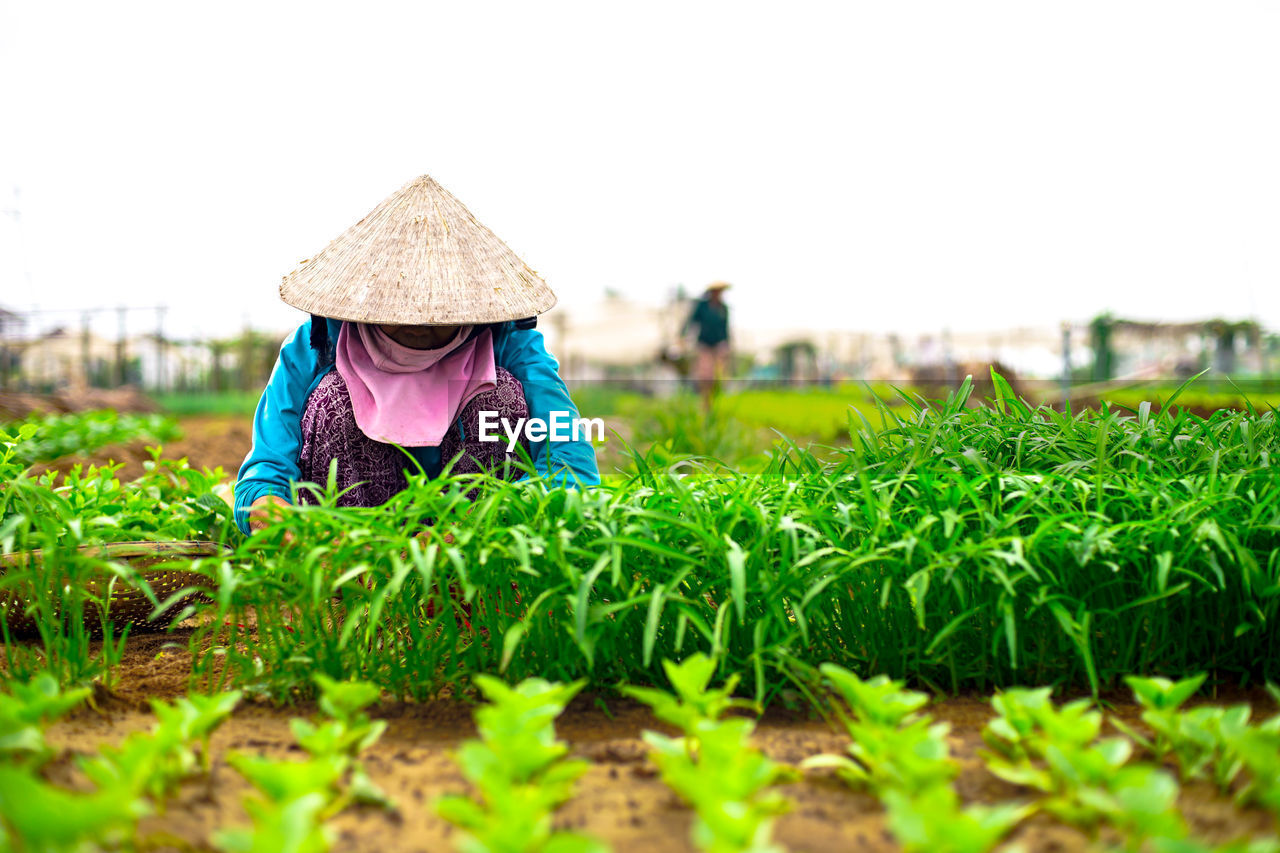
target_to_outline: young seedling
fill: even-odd
[[[279,803],[252,799],[245,800],[245,806],[253,825],[250,830],[226,830],[215,835],[215,842],[219,849],[233,853],[279,853],[284,850],[293,853],[327,853],[334,834],[324,825],[320,815],[329,802],[324,793],[313,791]]]
[[[300,762],[282,761],[240,753],[230,753],[228,763],[257,789],[269,803],[282,804],[312,793],[326,794],[325,804],[326,808],[341,798],[343,776],[350,769],[350,760],[342,754],[332,754],[322,757],[313,757]]]
[[[772,761],[750,744],[756,723],[746,718],[732,718],[724,721],[701,720],[694,723],[685,738],[671,738],[648,730],[641,736],[653,750],[652,757],[666,783],[693,807],[697,815],[692,831],[692,841],[699,849],[721,853],[732,851],[752,851],[756,853],[782,850],[771,842],[773,820],[789,809],[789,802],[781,793],[769,788],[795,778],[790,768]]]
[[[1129,840],[1128,848],[1136,850],[1144,839],[1151,837],[1177,838],[1186,834],[1186,827],[1177,809],[1179,786],[1173,776],[1161,769],[1145,764],[1125,764],[1131,750],[1129,740],[1116,738],[1103,740],[1090,747],[1049,747],[1045,755],[1050,775],[1055,784],[1053,794],[1044,804],[1045,810],[1071,823],[1090,829],[1104,821],[1125,833]]]
[[[361,752],[376,742],[386,728],[386,722],[371,720],[363,710],[379,698],[380,690],[367,682],[339,682],[317,673],[315,681],[321,691],[318,704],[325,717],[313,722],[295,718],[290,723],[297,742],[310,756],[303,762],[282,762],[233,752],[227,761],[260,792],[261,799],[246,798],[245,807],[251,819],[252,827],[222,831],[215,836],[215,845],[231,853],[267,853],[274,850],[287,849],[308,853],[327,850],[333,835],[323,823],[352,802],[372,803],[387,808],[395,808],[389,798],[369,779],[358,758]]]
[[[598,842],[579,835],[552,831],[552,812],[571,797],[575,781],[589,768],[585,760],[564,760],[569,746],[555,739],[554,720],[586,682],[555,684],[539,679],[528,679],[512,687],[495,678],[481,675],[474,678],[475,684],[489,702],[474,713],[480,739],[464,741],[454,759],[476,790],[477,800],[455,795],[442,797],[434,804],[439,815],[464,831],[457,848],[468,853],[522,853],[536,851],[577,851],[599,853],[607,848]]]
[[[1044,810],[1068,822],[1093,831],[1104,820],[1127,834],[1132,850],[1150,837],[1177,838],[1184,836],[1186,829],[1176,809],[1178,784],[1169,774],[1150,765],[1128,764],[1133,744],[1123,737],[1099,739],[1102,718],[1086,698],[1056,708],[1051,701],[1049,688],[1034,690],[1013,689],[997,695],[991,702],[999,715],[983,730],[983,738],[992,751],[982,754],[989,770],[1000,778],[1044,792],[1048,796],[1039,804]]]
[[[91,692],[89,688],[79,688],[66,691],[61,690],[54,676],[46,672],[38,675],[28,683],[14,682],[9,685],[10,693],[0,693],[0,760],[12,761],[25,759],[35,766],[43,764],[50,754],[43,735],[44,727],[82,702]]]
[[[319,707],[329,718],[317,723],[295,718],[290,723],[295,739],[309,754],[318,759],[334,756],[344,756],[349,762],[350,769],[345,790],[354,801],[394,809],[394,803],[369,777],[359,759],[360,754],[379,739],[386,728],[386,721],[370,719],[363,709],[379,699],[380,690],[369,682],[339,682],[318,673],[315,680],[320,689]],[[345,806],[343,802],[333,809],[335,813]]]
[[[213,733],[232,713],[242,697],[241,691],[232,691],[209,695],[195,694],[178,698],[172,706],[153,699],[152,708],[159,720],[159,731],[175,732],[175,740],[190,746],[196,744],[200,746],[199,758],[201,770],[207,773],[210,767],[210,743]]]
[[[691,838],[700,849],[727,853],[731,851],[778,851],[771,841],[773,820],[790,807],[784,795],[769,788],[796,777],[791,768],[774,762],[749,744],[756,724],[748,718],[718,719],[730,707],[754,706],[730,696],[738,680],[732,676],[721,689],[707,689],[716,668],[714,660],[697,653],[679,664],[664,660],[664,668],[677,695],[650,688],[624,687],[623,692],[648,704],[659,719],[680,727],[685,737],[673,738],[649,730],[642,733],[665,782],[691,805],[697,814]]]
[[[209,742],[213,732],[231,713],[241,697],[239,690],[210,696],[195,695],[178,699],[172,704],[152,699],[152,708],[159,720],[149,733],[138,732],[128,736],[119,747],[105,747],[95,755],[78,760],[81,770],[101,789],[122,788],[147,797],[160,808],[181,782],[198,770],[208,773],[210,758]],[[198,757],[194,749],[200,747]]]
[[[937,784],[912,794],[897,790],[886,790],[881,795],[887,814],[887,824],[907,853],[985,853],[995,847],[1006,834],[1030,812],[1030,808],[1021,804],[1003,804],[996,806],[973,805],[962,808],[954,788],[947,784]]]
[[[831,767],[850,785],[877,793],[893,790],[910,795],[950,781],[959,770],[951,759],[946,738],[950,727],[945,723],[936,723],[926,714],[917,713],[929,702],[925,694],[904,690],[902,684],[883,675],[864,680],[837,665],[825,664],[819,669],[848,705],[848,711],[838,705],[836,710],[850,736],[849,754],[852,758],[834,755],[813,756],[802,763],[804,769]]]
[[[1182,712],[1181,707],[1203,682],[1206,676],[1200,675],[1174,683],[1164,678],[1125,678],[1138,702],[1144,709],[1141,717],[1155,737],[1149,742],[1116,719],[1113,724],[1151,750],[1158,759],[1172,754],[1178,764],[1183,781],[1209,776],[1223,793],[1227,792],[1243,766],[1242,757],[1232,745],[1245,735],[1249,727],[1251,708],[1247,703],[1228,707],[1203,706]]]
[[[648,705],[657,718],[688,733],[697,721],[719,719],[723,713],[733,708],[759,710],[756,704],[747,700],[734,698],[732,694],[740,680],[737,674],[729,676],[722,688],[712,689],[708,686],[717,668],[716,661],[703,654],[699,653],[687,657],[680,665],[664,659],[663,667],[675,694],[659,689],[624,685],[622,692]]]
[[[15,685],[11,695],[0,697],[1,758],[19,758],[14,764],[0,764],[0,825],[20,850],[81,850],[86,845],[129,841],[134,836],[136,821],[156,806],[198,765],[193,750],[199,743],[207,770],[208,737],[225,718],[239,699],[239,693],[181,698],[172,705],[157,701],[152,704],[159,720],[150,733],[133,733],[119,748],[104,748],[100,753],[77,761],[97,790],[90,793],[70,792],[47,783],[35,772],[49,754],[39,726],[83,700],[87,690],[60,692],[52,676],[44,675],[27,685]]]
[[[946,853],[982,853],[993,848],[1030,810],[1019,803],[992,808],[978,805],[963,807],[951,783],[959,768],[951,758],[947,738],[949,727],[920,712],[929,700],[925,694],[904,690],[902,684],[883,675],[865,680],[834,664],[824,664],[820,669],[848,707],[835,706],[850,736],[849,756],[819,755],[802,762],[802,768],[833,767],[850,785],[877,793],[886,807],[890,829],[906,850]]]
[[[1137,701],[1144,709],[1142,720],[1154,731],[1155,739],[1152,748],[1157,759],[1161,759],[1172,750],[1177,739],[1178,723],[1181,706],[1196,693],[1206,678],[1204,673],[1176,682],[1160,677],[1144,678],[1130,675],[1124,679],[1132,690]]]
[[[1225,734],[1226,747],[1239,761],[1248,774],[1249,780],[1237,795],[1238,801],[1244,804],[1256,804],[1268,809],[1280,822],[1280,714],[1262,723]]]
[[[0,764],[0,850],[78,851],[127,842],[133,837],[137,821],[149,812],[148,804],[131,789],[106,787],[92,793],[74,793],[49,784],[30,768]]]
[[[1102,714],[1094,709],[1090,699],[1075,700],[1057,709],[1050,700],[1052,688],[1025,689],[1014,688],[1001,692],[992,698],[992,705],[998,715],[983,729],[982,738],[995,754],[996,760],[989,762],[989,766],[1002,768],[997,775],[1025,768],[1031,759],[1043,759],[1049,744],[1083,746],[1094,741],[1101,732]],[[1007,779],[1017,784],[1030,784],[1014,779]]]

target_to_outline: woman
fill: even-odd
[[[264,525],[279,507],[289,505],[292,483],[326,483],[334,461],[341,506],[377,506],[407,486],[406,470],[437,475],[447,463],[455,473],[489,470],[501,476],[528,476],[506,464],[516,458],[503,429],[482,434],[481,427],[501,423],[514,430],[527,418],[577,420],[578,413],[533,321],[553,305],[556,299],[544,282],[456,200],[426,175],[411,182],[282,281],[281,300],[312,315],[284,344],[255,416],[253,446],[240,469],[235,491],[235,520],[245,534]],[[569,440],[524,442],[538,473],[560,485],[599,484],[594,449],[586,436],[571,434]]]

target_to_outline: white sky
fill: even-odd
[[[1252,315],[1280,329],[1280,2],[1099,2],[631,3],[81,3],[0,1],[0,209],[21,209],[21,223],[0,215],[0,305],[50,308],[169,304],[169,332],[224,334],[244,324],[283,329],[302,319],[275,296],[280,278],[416,174],[431,173],[548,280],[566,308],[596,300],[606,287],[656,302],[672,287],[728,279],[738,323],[891,331],[967,330],[1084,320],[1103,309],[1152,320]]]

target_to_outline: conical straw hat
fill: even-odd
[[[317,316],[350,321],[407,325],[456,325],[499,322],[532,317],[551,308],[557,301],[547,284],[457,200],[430,177],[424,174],[404,186],[318,253],[281,280],[280,297],[285,303]]]

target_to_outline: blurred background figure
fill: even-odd
[[[724,300],[724,291],[731,286],[725,282],[714,282],[707,287],[702,297],[696,301],[682,331],[682,336],[687,336],[692,328],[696,327],[694,377],[705,406],[709,409],[719,381],[724,375],[730,354],[728,307]]]

